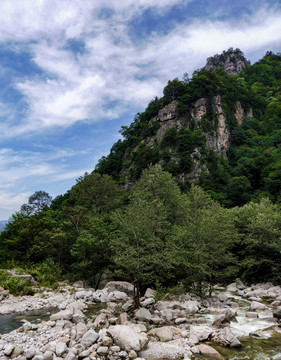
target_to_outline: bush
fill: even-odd
[[[31,286],[27,283],[25,279],[19,278],[15,278],[10,276],[4,271],[0,271],[0,284],[4,289],[9,290],[10,293],[16,296],[30,295],[34,295],[34,291]]]
[[[60,266],[55,263],[52,259],[47,259],[42,263],[34,265],[29,271],[32,276],[34,276],[35,280],[38,281],[41,286],[55,286],[57,283],[61,278],[61,274],[62,272]]]

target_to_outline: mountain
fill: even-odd
[[[181,82],[178,78],[168,82],[163,91],[163,97],[153,99],[143,113],[138,113],[130,126],[123,126],[121,132],[124,138],[113,145],[109,155],[101,159],[96,168],[97,172],[110,175],[126,188],[130,188],[140,176],[143,169],[149,165],[159,163],[176,178],[183,189],[188,188],[193,183],[198,183],[215,198],[227,206],[241,205],[252,199],[267,196],[276,201],[281,201],[281,170],[280,166],[281,120],[280,90],[281,84],[281,55],[268,52],[263,59],[251,66],[240,49],[230,49],[207,60],[207,64],[203,69],[195,71],[191,79],[185,77]]]
[[[30,265],[33,272],[44,282],[59,279],[60,274],[72,280],[87,279],[93,287],[97,287],[104,274],[112,274],[114,279],[131,281],[137,284],[142,280],[142,287],[169,286],[180,283],[201,291],[203,284],[228,283],[239,277],[249,283],[270,281],[281,283],[280,247],[281,217],[280,209],[281,189],[281,55],[268,52],[257,64],[249,65],[240,50],[229,50],[213,57],[219,67],[195,71],[191,79],[185,75],[183,80],[175,79],[168,82],[161,98],[154,98],[143,112],[136,115],[131,125],[122,127],[123,139],[114,144],[108,156],[102,158],[93,172],[80,177],[72,188],[64,196],[59,196],[49,205],[37,212],[26,211],[30,203],[22,206],[20,211],[12,216],[8,229],[0,234],[0,262],[5,267],[13,263]],[[230,59],[232,69],[239,70],[239,74],[230,74],[225,70],[229,67]],[[208,59],[207,64],[214,66],[214,60]]]

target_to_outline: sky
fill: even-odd
[[[193,71],[203,67],[207,58],[231,47],[241,49],[247,59],[254,63],[264,56],[266,51],[281,52],[281,0],[128,0],[1,0],[0,6],[0,220],[6,220],[21,207],[35,191],[44,190],[54,198],[70,189],[75,183],[77,178],[87,172],[91,172],[101,157],[108,154],[112,145],[121,137],[119,131],[122,125],[129,125],[137,112],[144,111],[149,101],[156,96],[160,97],[167,82],[177,77],[181,79],[185,72],[192,76]]]

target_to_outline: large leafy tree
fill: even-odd
[[[161,166],[152,166],[143,172],[142,176],[131,193],[128,205],[122,210],[117,210],[113,217],[116,228],[114,235],[112,245],[117,272],[135,285],[135,306],[139,305],[140,290],[146,286],[155,284],[158,281],[165,281],[171,276],[170,271],[170,258],[166,246],[166,237],[169,231],[171,224],[180,220],[181,195],[178,187],[170,175],[162,170]]]
[[[224,280],[230,273],[233,260],[230,250],[233,243],[237,240],[237,235],[232,218],[228,211],[214,201],[199,187],[193,186],[186,197],[185,210],[185,220],[182,224],[174,226],[170,241],[171,252],[173,256],[174,265],[177,272],[177,276],[183,280],[187,286],[193,286],[196,292],[202,293],[204,284],[208,284],[210,293],[215,282]]]
[[[47,210],[51,204],[52,200],[52,197],[46,192],[41,190],[36,192],[28,198],[28,203],[21,206],[20,213],[24,215],[25,216],[30,216],[35,214],[39,214],[42,210]]]
[[[257,281],[266,281],[271,280],[280,281],[280,274],[281,268],[280,264],[281,248],[281,214],[280,207],[274,204],[268,199],[263,199],[256,203],[252,202],[247,204],[240,208],[235,208],[231,210],[234,216],[236,223],[236,227],[240,235],[241,239],[236,249],[240,264],[240,273],[241,277],[250,282]]]

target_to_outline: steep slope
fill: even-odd
[[[203,69],[194,73],[192,79],[169,81],[163,92],[164,96],[151,101],[145,111],[136,115],[133,123],[128,127],[122,127],[123,141],[119,140],[112,148],[109,155],[101,159],[95,171],[111,175],[127,188],[131,186],[149,164],[159,163],[176,177],[183,188],[188,188],[192,182],[199,183],[202,187],[227,206],[240,205],[261,193],[272,197],[273,195],[262,179],[264,169],[255,163],[259,160],[245,160],[249,155],[245,150],[256,136],[261,137],[275,135],[280,127],[280,119],[279,115],[281,75],[280,56],[269,53],[257,64],[250,66],[240,50],[230,50],[207,60],[207,64]],[[261,145],[257,151],[263,155],[268,145],[260,139]],[[232,72],[240,72],[239,76],[230,74],[225,71]],[[254,162],[256,170],[251,173],[250,169]],[[273,146],[278,150],[279,139]],[[266,124],[271,121],[271,128]]]

